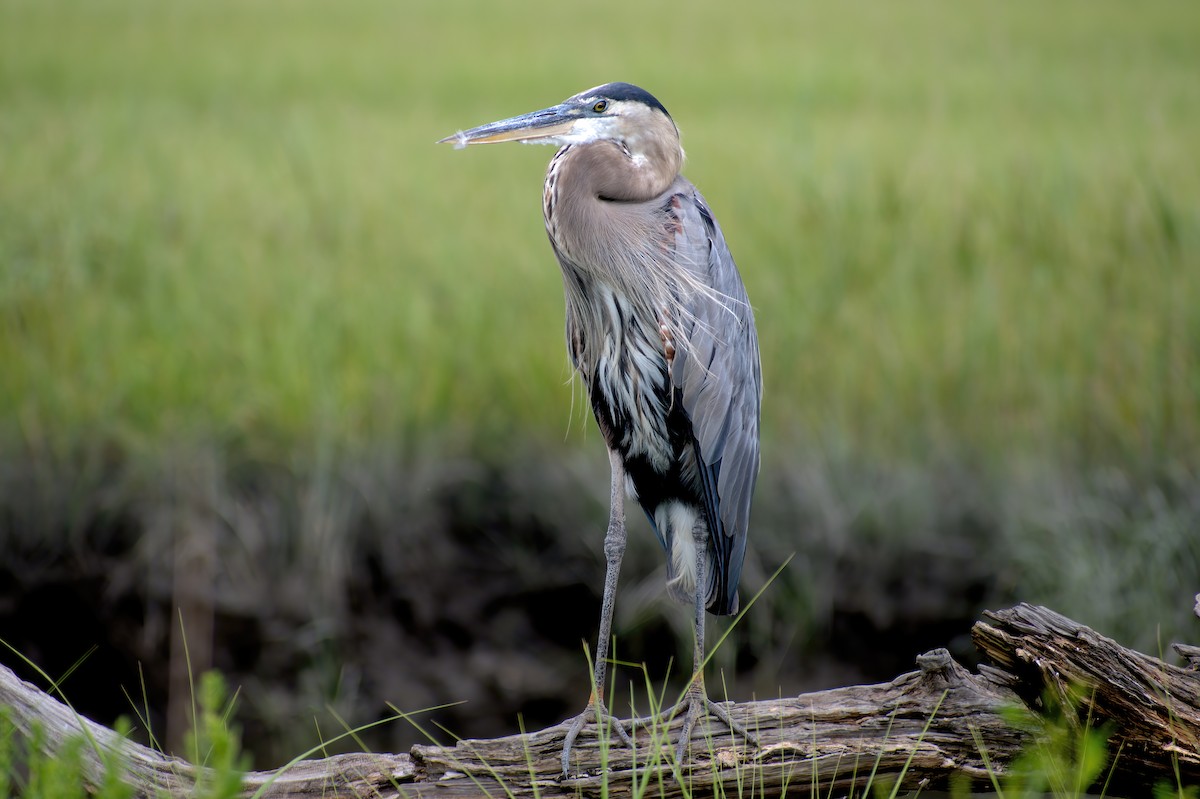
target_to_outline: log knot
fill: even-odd
[[[962,685],[969,677],[969,673],[961,666],[954,661],[949,651],[944,648],[939,648],[917,656],[916,663],[920,671],[919,684],[925,687],[934,687],[940,689]]]
[[[926,675],[944,672],[953,662],[952,658],[948,650],[944,648],[938,648],[917,656],[915,661],[922,673]]]

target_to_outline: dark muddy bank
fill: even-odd
[[[63,686],[78,710],[107,725],[117,716],[143,714],[159,739],[172,740],[189,703],[183,641],[194,673],[215,666],[240,688],[238,717],[258,765],[280,763],[324,738],[391,713],[438,707],[416,720],[437,739],[497,735],[553,723],[577,711],[589,695],[583,644],[591,646],[598,614],[607,483],[604,459],[533,452],[483,461],[432,454],[328,459],[284,465],[197,449],[158,464],[133,464],[116,457],[35,458],[4,464],[0,503],[0,637],[56,678],[84,659]],[[1184,470],[1136,478],[1117,471],[974,470],[961,464],[880,466],[827,458],[768,465],[758,495],[742,597],[762,595],[714,656],[709,690],[740,699],[885,679],[910,667],[916,654],[941,645],[970,663],[969,628],[981,609],[1020,600],[1043,601],[1150,651],[1192,622],[1181,609],[1200,581],[1200,480]],[[639,710],[646,710],[646,678],[677,691],[690,649],[687,609],[663,597],[661,556],[647,525],[639,517],[634,524],[617,604],[617,657],[633,665],[617,670],[618,686],[633,684]],[[363,734],[367,747],[395,752],[425,738],[412,724],[398,722]],[[710,619],[711,641],[730,626]],[[615,705],[628,714],[628,689]],[[23,668],[11,652],[2,662]]]

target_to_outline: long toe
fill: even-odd
[[[676,761],[682,765],[692,738],[697,722],[706,716],[712,717],[728,728],[735,737],[739,736],[755,749],[759,747],[758,739],[745,726],[733,719],[725,707],[708,699],[703,691],[689,691],[687,698],[676,708],[671,711],[672,716],[681,711],[685,714],[676,749]]]
[[[570,758],[576,740],[588,722],[595,722],[599,736],[608,735],[611,743],[613,731],[625,746],[632,748],[633,744],[629,734],[621,721],[611,714],[601,701],[592,701],[585,710],[571,720],[566,733],[561,757],[562,777],[565,778],[571,775]]]

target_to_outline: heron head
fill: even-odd
[[[671,139],[678,148],[678,131],[665,107],[651,93],[631,84],[618,82],[606,84],[581,92],[555,106],[479,126],[442,139],[439,143],[453,143],[457,146],[514,141],[532,144],[552,144],[558,146],[605,141],[615,142],[637,156],[652,141],[662,144],[665,139]]]

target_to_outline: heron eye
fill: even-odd
[[[593,105],[593,111],[597,113],[602,113],[606,110],[608,106],[608,102],[605,100],[600,100]]]

